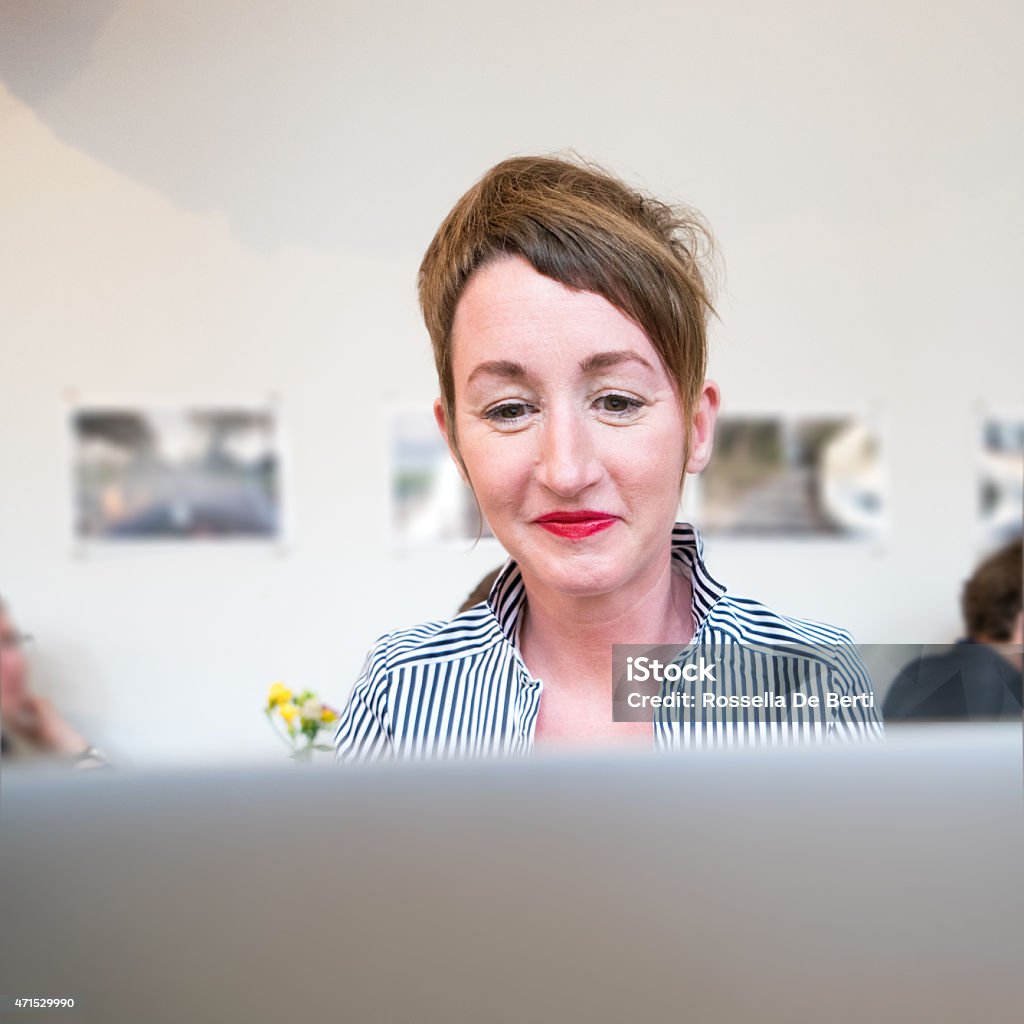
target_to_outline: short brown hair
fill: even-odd
[[[961,601],[965,627],[969,637],[1005,641],[1011,637],[1014,625],[1024,606],[1024,536],[1000,549],[983,561],[965,584]]]
[[[599,294],[638,324],[651,341],[672,380],[688,423],[699,398],[707,367],[707,322],[713,311],[711,291],[715,249],[712,233],[699,213],[682,205],[670,205],[632,188],[598,166],[575,157],[523,156],[504,160],[485,173],[454,205],[427,248],[418,273],[419,302],[432,343],[451,446],[465,472],[456,434],[451,332],[457,305],[471,275],[482,266],[505,256],[522,256],[540,273],[571,288]],[[684,465],[689,456],[690,430],[686,429]]]

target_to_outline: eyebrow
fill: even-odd
[[[592,373],[610,368],[625,362],[637,362],[653,372],[654,368],[648,360],[632,350],[619,350],[593,354],[580,361],[579,368],[584,373]],[[471,383],[477,376],[488,374],[511,380],[524,380],[530,375],[522,364],[509,360],[490,360],[478,364],[469,375],[467,384]]]

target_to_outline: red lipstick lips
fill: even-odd
[[[612,526],[618,517],[605,513],[592,510],[551,512],[537,518],[535,522],[554,535],[573,540],[580,540],[602,531]]]

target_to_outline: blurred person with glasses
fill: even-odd
[[[82,736],[59,712],[50,700],[32,692],[28,683],[28,662],[25,649],[33,642],[31,636],[18,630],[6,605],[0,599],[0,749],[4,760],[54,759],[66,761],[76,767],[95,767],[106,764],[105,756]]]

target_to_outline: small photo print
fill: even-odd
[[[979,490],[978,511],[982,546],[989,550],[1014,539],[1024,531],[1024,411],[1016,415],[987,415],[983,418],[981,430],[981,448],[979,456]]]
[[[280,463],[277,415],[270,408],[122,408],[77,406],[71,413],[75,532],[79,541],[119,542],[225,540],[241,539],[276,540],[280,537]]]
[[[885,501],[881,457],[881,442],[877,431],[858,418],[722,417],[716,426],[714,450],[709,464],[700,476],[696,520],[705,532],[741,536],[780,536],[848,538],[875,538],[882,532]]]
[[[493,536],[485,520],[481,518],[475,498],[460,476],[434,418],[432,408],[394,411],[389,418],[391,524],[396,543],[403,548],[413,548],[448,542],[469,542]]]

